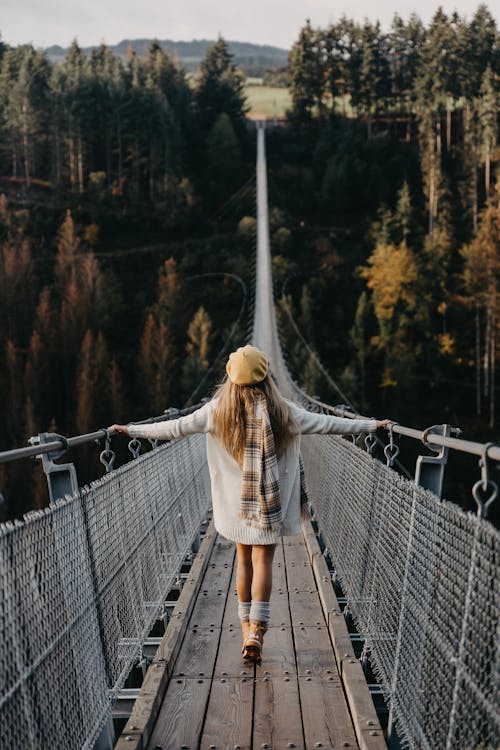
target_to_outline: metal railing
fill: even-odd
[[[0,609],[2,613],[0,645],[0,747],[15,748],[113,748],[114,738],[111,709],[134,663],[144,663],[143,645],[154,623],[165,616],[165,601],[182,564],[192,546],[210,504],[210,496],[204,436],[197,435],[180,442],[166,444],[140,456],[135,445],[136,458],[94,482],[52,502],[48,508],[26,514],[22,519],[0,524]],[[102,431],[77,438],[79,444],[102,437]]]

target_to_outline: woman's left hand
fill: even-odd
[[[128,426],[126,425],[114,424],[107,428],[107,429],[124,435],[129,436]]]

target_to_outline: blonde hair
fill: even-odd
[[[253,407],[253,397],[256,392],[264,393],[266,399],[270,420],[275,442],[276,453],[279,457],[284,453],[293,435],[298,433],[297,426],[288,405],[282,396],[272,378],[268,375],[263,381],[254,385],[236,385],[228,378],[219,386],[214,397],[218,399],[213,418],[213,430],[216,436],[220,439],[228,453],[242,466],[246,440],[246,422],[247,414]]]

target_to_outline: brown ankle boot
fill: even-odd
[[[243,645],[243,656],[256,662],[260,662],[262,657],[262,651],[264,635],[267,629],[267,623],[258,621],[250,620],[249,625],[248,633]]]
[[[242,633],[242,653],[244,653],[245,647],[245,641],[250,631],[250,624],[248,620],[246,621],[241,621]]]

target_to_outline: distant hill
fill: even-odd
[[[228,42],[230,51],[234,56],[234,62],[249,76],[262,76],[267,69],[286,66],[288,57],[288,50],[268,45],[260,45],[244,42]],[[189,72],[197,69],[207,50],[215,42],[210,40],[175,41],[166,39],[167,40],[157,40],[161,47],[177,58]],[[125,39],[117,44],[108,46],[111,51],[125,60],[128,47],[132,48],[140,56],[145,55],[153,39]],[[58,45],[53,45],[45,49],[50,61],[59,62],[65,57],[68,48],[64,48]],[[82,47],[87,55],[98,46]]]

